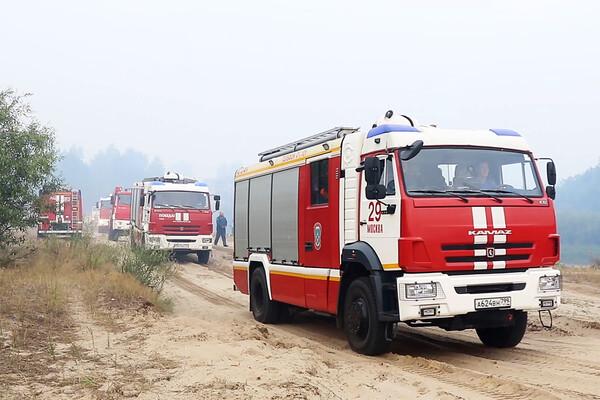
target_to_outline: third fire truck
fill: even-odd
[[[458,130],[416,125],[411,119],[388,112],[371,129],[337,128],[260,153],[260,163],[236,171],[234,226],[234,287],[250,296],[250,307],[256,320],[274,324],[292,306],[335,315],[353,350],[369,355],[385,352],[392,339],[394,323],[403,322],[413,327],[436,326],[448,330],[475,329],[483,344],[494,347],[513,347],[521,341],[526,329],[528,312],[551,311],[560,305],[560,272],[554,267],[559,259],[559,244],[553,203],[556,177],[554,162],[546,162],[547,187],[543,183],[534,157],[521,134],[508,129]]]
[[[119,237],[128,234],[130,229],[131,199],[131,191],[128,189],[124,189],[121,187],[116,187],[110,199],[112,205],[112,209],[109,222],[108,235],[109,240],[117,241]]]
[[[212,239],[213,229],[211,196],[207,185],[194,179],[184,178],[176,173],[167,172],[163,177],[148,178],[137,184],[132,189],[131,226],[131,235],[132,245],[153,249],[169,251],[173,253],[196,253],[200,263],[204,264],[208,263],[212,246]],[[219,209],[220,199],[219,195],[213,195],[215,202],[214,206],[215,210]]]
[[[97,224],[97,229],[99,233],[108,233],[109,229],[110,219],[112,211],[111,197],[104,197],[99,199],[99,200],[96,204],[97,213],[98,217]]]

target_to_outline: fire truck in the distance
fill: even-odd
[[[98,213],[97,227],[98,233],[108,233],[109,229],[109,224],[112,211],[111,197],[104,197],[99,199],[99,200],[96,204],[96,209],[98,210],[97,215]]]
[[[131,190],[116,186],[110,199],[112,206],[108,229],[108,239],[110,240],[117,241],[120,236],[128,234],[131,224],[130,220],[131,208]]]
[[[559,259],[559,244],[554,207],[556,173],[553,161],[545,161],[548,186],[544,186],[536,161],[522,135],[508,129],[458,130],[416,125],[410,118],[388,112],[371,129],[337,128],[260,153],[260,163],[236,171],[234,217],[234,287],[249,295],[254,319],[264,323],[276,323],[290,305],[335,315],[353,350],[369,355],[385,352],[392,339],[395,323],[403,322],[414,327],[436,326],[448,330],[475,329],[483,344],[493,347],[513,347],[520,342],[526,330],[528,312],[549,312],[559,306],[561,299],[560,271],[554,267]]]
[[[169,251],[174,254],[181,253],[196,253],[200,264],[208,263],[212,247],[213,221],[211,196],[215,202],[214,209],[219,211],[220,201],[220,196],[216,195],[212,196],[207,185],[194,179],[185,178],[176,173],[168,172],[162,177],[147,178],[132,187],[131,212],[131,240],[132,246],[142,246],[146,248]]]
[[[79,190],[70,190],[66,191],[62,191],[54,192],[43,196],[44,203],[38,224],[38,229],[37,231],[38,237],[71,237],[75,235],[81,235],[83,228],[83,207],[81,193]]]

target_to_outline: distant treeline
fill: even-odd
[[[561,237],[562,254],[561,258],[562,262],[572,264],[589,264],[593,258],[600,258],[600,164],[579,175],[567,179],[557,187],[557,215],[559,230]]]
[[[128,187],[146,177],[161,176],[166,172],[163,163],[157,159],[151,159],[142,153],[129,149],[122,152],[111,146],[99,152],[88,161],[84,160],[83,152],[79,149],[71,149],[62,154],[62,158],[58,166],[58,175],[62,177],[66,185],[75,189],[81,189],[86,214],[89,215],[92,209],[99,198],[108,196],[117,185]],[[186,176],[193,177],[208,183],[212,194],[220,194],[222,198],[221,207],[229,222],[229,230],[231,230],[233,210],[232,202],[233,196],[233,178],[235,166],[231,165],[219,166],[215,179],[207,179],[194,171],[177,171]]]

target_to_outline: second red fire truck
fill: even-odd
[[[131,240],[133,246],[141,246],[151,249],[163,250],[175,253],[196,253],[200,263],[204,264],[208,263],[212,246],[213,223],[212,215],[213,205],[210,197],[214,200],[214,209],[218,211],[220,203],[220,196],[216,195],[212,196],[207,185],[194,179],[185,178],[176,173],[168,172],[162,177],[147,178],[132,187],[131,226]]]
[[[524,139],[516,132],[504,129],[454,130],[414,124],[410,118],[389,112],[370,129],[337,128],[260,153],[260,163],[236,171],[234,217],[234,280],[236,288],[250,296],[250,308],[256,320],[265,323],[276,323],[290,306],[333,314],[345,333],[352,349],[363,354],[385,353],[392,339],[394,323],[403,322],[413,327],[436,326],[448,330],[475,329],[483,344],[494,347],[513,347],[521,341],[526,329],[528,312],[549,311],[558,307],[561,299],[560,271],[554,267],[559,259],[559,244],[553,203],[556,177],[553,161],[546,164],[548,186],[544,187],[536,161]]]

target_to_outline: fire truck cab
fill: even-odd
[[[116,187],[110,199],[112,206],[112,211],[110,217],[108,231],[108,239],[110,240],[117,241],[119,237],[128,234],[131,224],[130,218],[131,210],[131,191],[128,189],[124,189],[121,187]]]
[[[162,177],[147,178],[132,187],[131,210],[131,240],[132,246],[142,246],[150,249],[165,250],[174,253],[196,253],[200,263],[204,264],[208,263],[212,246],[212,240],[213,229],[211,196],[207,185],[194,179],[184,178],[176,173],[168,172]],[[215,210],[219,210],[220,202],[220,196],[214,194]]]
[[[366,354],[385,353],[392,339],[394,323],[403,322],[411,326],[436,326],[448,330],[475,329],[483,344],[494,347],[517,346],[525,333],[528,311],[551,311],[560,305],[560,272],[553,266],[559,261],[559,244],[553,203],[556,178],[554,162],[547,162],[547,187],[543,185],[535,159],[521,134],[507,129],[455,130],[416,125],[410,118],[388,111],[371,129],[337,128],[260,153],[260,163],[235,172],[234,236],[234,287],[250,296],[250,308],[256,320],[266,323],[276,323],[291,305],[335,315],[353,350]]]

